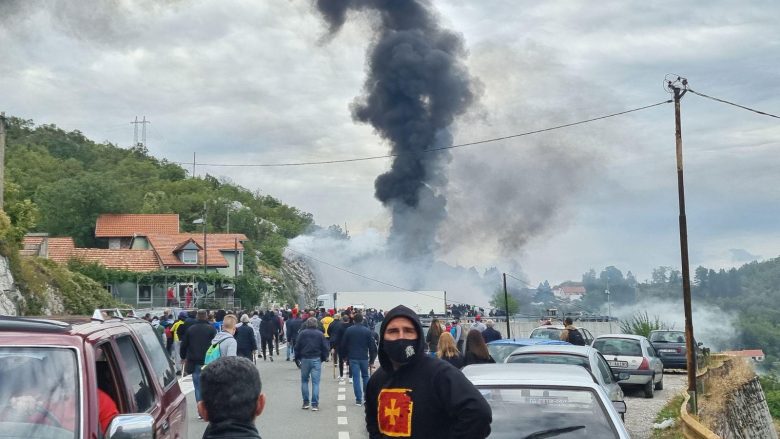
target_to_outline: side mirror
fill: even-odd
[[[619,414],[625,414],[627,411],[627,406],[625,402],[623,401],[612,401],[612,403],[616,410]]]
[[[627,372],[620,372],[619,374],[615,375],[615,380],[618,381],[624,381],[629,379],[630,378],[630,374]]]
[[[106,439],[154,439],[154,418],[148,414],[127,414],[125,415],[119,415],[114,418],[110,424],[105,435]]]

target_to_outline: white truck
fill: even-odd
[[[427,315],[432,311],[437,315],[444,315],[446,311],[446,291],[371,291],[369,292],[337,292],[317,296],[317,308],[334,309],[340,310],[351,306],[360,309],[370,308],[387,311],[398,305],[405,305],[420,315]]]

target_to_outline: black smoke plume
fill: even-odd
[[[375,196],[392,211],[391,246],[403,256],[429,259],[436,248],[436,233],[439,225],[446,216],[446,200],[439,190],[447,184],[446,166],[451,156],[446,152],[426,152],[430,149],[452,145],[449,129],[455,117],[463,113],[475,99],[473,83],[463,61],[466,55],[463,39],[460,35],[439,26],[437,17],[429,1],[423,0],[317,0],[317,8],[329,24],[331,36],[345,24],[349,10],[376,12],[375,38],[368,50],[367,73],[363,94],[351,105],[354,120],[370,123],[383,138],[389,141],[395,157],[390,170],[375,180]]]

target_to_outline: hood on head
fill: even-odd
[[[399,305],[394,308],[386,312],[379,331],[380,339],[378,350],[378,356],[380,364],[386,371],[393,371],[392,363],[384,351],[384,335],[386,327],[394,318],[401,317],[405,317],[411,320],[415,326],[418,335],[415,354],[411,361],[414,362],[424,355],[425,345],[424,333],[422,325],[416,313],[407,306]]]

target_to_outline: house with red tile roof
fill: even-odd
[[[558,298],[565,299],[572,301],[577,300],[581,300],[585,294],[586,290],[583,284],[578,282],[566,282],[562,284],[553,288],[553,295]]]
[[[141,280],[105,286],[116,298],[136,307],[159,306],[169,305],[166,294],[169,287],[174,288],[175,302],[185,304],[189,290],[195,296],[213,294],[215,287],[196,282],[196,274],[207,273],[217,273],[227,277],[235,277],[243,273],[243,245],[248,239],[244,234],[200,233],[181,233],[179,229],[179,217],[175,214],[105,214],[99,216],[96,225],[96,237],[108,240],[108,249],[86,248],[76,248],[72,238],[56,238],[43,234],[28,234],[24,239],[23,255],[46,257],[64,264],[74,258],[86,262],[94,262],[111,269],[143,273],[157,272],[170,273],[172,281],[165,281],[160,285],[147,285]],[[193,276],[188,282],[172,282],[191,272]]]
[[[746,358],[750,359],[755,362],[763,362],[765,359],[765,355],[762,349],[747,349],[749,350],[731,351],[726,351],[722,353],[728,355]]]

